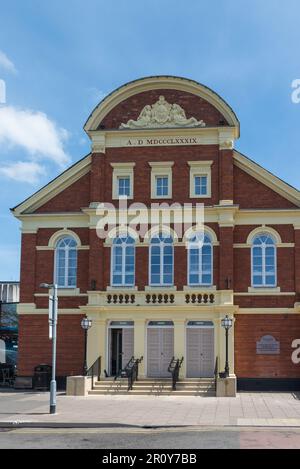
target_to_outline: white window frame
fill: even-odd
[[[112,182],[112,199],[115,200],[121,199],[126,197],[128,199],[133,199],[134,195],[134,171],[135,163],[110,163],[113,169]],[[119,178],[129,178],[130,182],[130,195],[126,196],[119,195]]]
[[[172,199],[172,168],[175,162],[171,161],[166,162],[149,162],[151,169],[151,199]],[[157,196],[157,187],[156,185],[157,177],[168,177],[168,191],[167,195],[161,196]]]
[[[188,161],[188,165],[190,166],[190,198],[211,198],[211,167],[214,161]],[[195,177],[207,176],[207,193],[202,195],[196,194],[195,189]]]
[[[214,264],[214,250],[213,241],[209,233],[204,233],[205,235],[209,237],[210,241],[211,249],[211,283],[190,283],[190,251],[188,246],[187,253],[187,258],[188,256],[187,263],[187,285],[190,287],[213,287],[214,278],[214,270],[213,272]],[[192,238],[198,233],[194,233],[196,234],[190,236],[190,238]],[[201,277],[203,276],[203,272],[201,272]],[[202,248],[198,250],[201,250],[201,255],[202,253]]]
[[[174,285],[174,265],[175,261],[174,256],[174,240],[173,236],[167,233],[163,233],[166,237],[171,237],[173,241],[172,243],[167,243],[160,241],[160,243],[154,244],[151,243],[153,237],[159,236],[159,233],[157,233],[152,236],[149,242],[149,263],[148,270],[149,284],[150,288],[153,287],[173,287]],[[172,246],[172,283],[162,283],[163,277],[163,265],[164,247],[167,246]],[[152,268],[151,270],[152,264],[152,247],[159,247],[160,249],[160,283],[152,283],[151,278]]]
[[[135,273],[136,265],[135,267],[136,259],[136,242],[134,239],[134,243],[130,244],[123,242],[120,244],[114,244],[114,240],[112,240],[111,248],[110,279],[110,283],[111,287],[116,288],[134,288],[135,284]],[[122,282],[119,284],[113,282],[113,278],[114,256],[114,251],[115,247],[122,247],[122,270],[121,274],[122,278]],[[129,284],[125,283],[126,273],[126,248],[127,246],[135,248],[133,255],[134,259],[133,266],[133,283]],[[123,236],[119,235],[115,239]],[[131,237],[129,234],[127,237]]]
[[[277,246],[276,241],[271,233],[265,232],[256,233],[252,240],[251,251],[251,287],[254,289],[273,289],[277,287]],[[262,246],[258,245],[253,245],[256,238],[264,235],[268,235],[273,241],[274,254],[274,258],[275,282],[271,285],[267,285],[266,282],[265,259],[265,253],[266,247],[271,247],[271,245],[267,246],[263,246],[262,264],[262,273],[263,283],[260,285],[254,285],[254,273],[253,256],[253,252],[254,248],[262,248]]]
[[[78,244],[75,238],[68,234],[66,235],[61,237],[57,239],[55,247],[54,262],[54,283],[58,285],[58,289],[66,289],[68,290],[77,288],[78,270]],[[64,238],[72,238],[76,244],[76,247],[72,248],[71,247],[72,250],[76,250],[76,280],[75,285],[71,285],[71,286],[66,284],[66,280],[68,283],[68,275],[69,259],[69,255],[65,256],[64,277],[65,282],[64,285],[59,285],[58,282],[58,257],[57,259],[59,249],[58,245]],[[71,249],[65,249],[65,253],[69,251]]]

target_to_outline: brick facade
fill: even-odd
[[[134,197],[130,202],[139,202],[148,205],[161,200],[151,200],[151,169],[149,162],[172,161],[173,197],[165,202],[189,203],[204,202],[207,211],[217,206],[219,211],[226,210],[219,205],[220,201],[227,201],[238,210],[265,210],[276,211],[298,209],[295,204],[235,165],[233,149],[220,149],[219,143],[206,145],[125,147],[106,148],[105,153],[94,151],[91,156],[91,168],[88,173],[33,211],[36,214],[80,213],[94,202],[113,202],[112,193],[113,170],[111,163],[134,163]],[[295,338],[300,338],[300,316],[293,310],[300,294],[300,229],[296,230],[292,221],[265,224],[276,231],[284,245],[277,247],[277,276],[281,294],[248,295],[248,289],[251,285],[251,247],[238,245],[247,243],[247,238],[253,230],[262,226],[262,222],[254,220],[252,224],[222,223],[207,221],[206,225],[215,232],[218,242],[213,248],[213,284],[217,290],[233,290],[235,309],[266,309],[259,314],[235,314],[235,372],[238,377],[245,378],[259,377],[268,378],[300,378],[300,368],[291,363],[291,341]],[[22,232],[21,284],[21,304],[35,304],[38,313],[20,315],[20,338],[18,371],[21,376],[31,376],[37,364],[50,361],[47,315],[39,312],[48,308],[48,300],[39,286],[41,282],[52,282],[54,274],[54,250],[47,248],[51,236],[60,230],[69,228],[79,237],[83,250],[78,250],[77,285],[81,296],[59,296],[59,308],[64,311],[60,314],[58,336],[58,372],[60,376],[81,373],[83,352],[83,333],[80,326],[80,321],[83,314],[79,308],[87,304],[89,290],[105,291],[110,285],[111,251],[97,235],[94,227],[69,226],[61,216],[55,228],[40,226],[35,233]],[[101,121],[98,128],[102,130],[116,130],[122,122],[137,118],[145,105],[155,103],[161,94],[169,102],[178,104],[185,109],[187,118],[203,119],[209,127],[228,128],[228,122],[218,109],[202,98],[191,93],[169,89],[156,89],[139,93],[120,102]],[[191,199],[189,186],[190,170],[189,161],[212,161],[211,172],[211,197],[199,200]],[[174,248],[174,283],[180,292],[187,284],[187,252],[184,244]],[[149,251],[144,247],[137,247],[135,273],[137,290],[143,290],[149,283],[148,273]],[[273,335],[281,344],[281,356],[257,356],[255,352],[256,341],[264,334]],[[278,313],[271,314],[274,307]]]

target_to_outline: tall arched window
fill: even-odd
[[[135,241],[132,237],[125,235],[121,235],[114,239],[112,249],[112,259],[111,266],[112,264],[111,277],[111,286],[134,286],[135,280]]]
[[[60,288],[75,288],[77,279],[77,243],[71,236],[67,236],[62,238],[58,241],[56,246],[55,261],[55,281]]]
[[[252,287],[275,287],[277,282],[276,277],[276,244],[272,236],[268,233],[262,233],[255,236],[252,243]]]
[[[174,265],[173,254],[173,238],[168,234],[160,233],[151,237],[150,250],[150,285],[155,286],[169,286],[173,285],[173,269]]]
[[[213,255],[212,242],[210,236],[206,234],[201,233],[197,233],[191,236],[188,242],[188,284],[192,286],[197,285],[210,286],[213,282]]]

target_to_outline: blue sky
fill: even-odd
[[[0,79],[6,83],[6,103],[0,106],[0,237],[0,280],[19,279],[19,248],[20,240],[19,223],[9,214],[9,208],[14,206],[60,173],[64,168],[89,152],[89,142],[82,128],[90,112],[103,96],[126,82],[143,76],[164,74],[184,76],[198,81],[214,89],[233,107],[241,122],[241,137],[237,144],[239,150],[299,189],[300,162],[299,158],[300,104],[293,104],[291,97],[293,80],[300,79],[300,55],[299,0],[187,0],[180,2],[165,0],[138,0],[109,2],[102,0],[52,0],[48,2],[40,0],[11,0],[0,4],[1,23],[0,34]]]

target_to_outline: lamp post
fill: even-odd
[[[84,376],[88,375],[87,374],[88,369],[87,366],[87,338],[88,330],[91,328],[92,324],[92,320],[91,320],[86,317],[84,317],[81,322],[81,326],[85,333],[85,337],[84,354],[84,368],[83,366],[84,372]]]
[[[49,338],[52,339],[52,376],[50,386],[50,414],[56,414],[56,392],[57,388],[56,383],[56,350],[57,328],[57,309],[58,303],[57,290],[58,288],[56,284],[51,284],[44,283],[40,284],[40,288],[45,288],[49,290]]]
[[[228,335],[229,331],[233,324],[233,320],[227,315],[226,316],[221,322],[221,326],[225,329],[226,347],[226,354],[225,365],[225,369],[224,373],[220,373],[220,377],[222,378],[226,378],[229,377],[229,369],[228,350]]]

